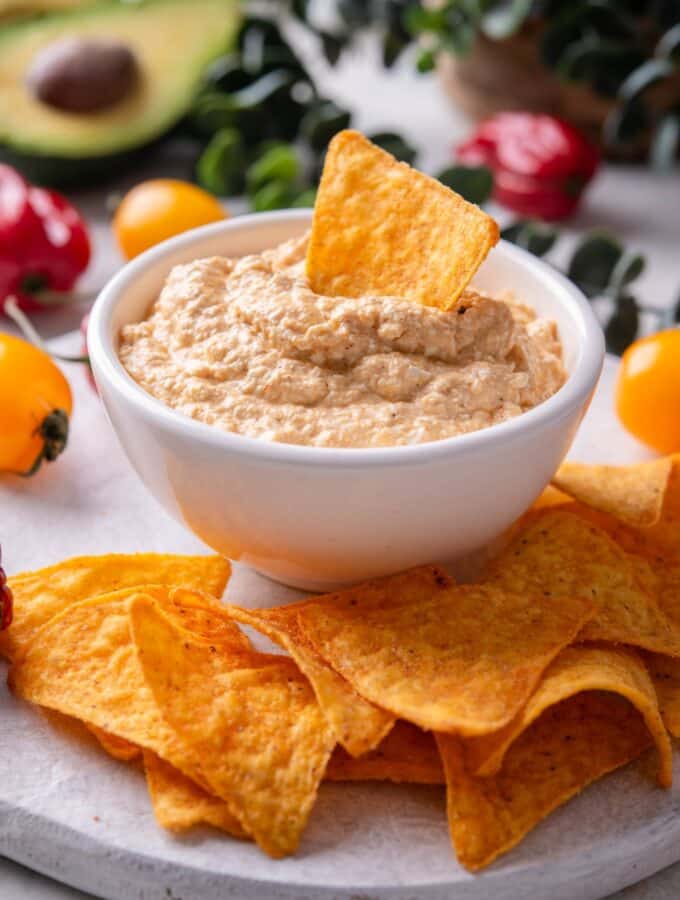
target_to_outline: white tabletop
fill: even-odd
[[[680,173],[658,175],[641,168],[605,166],[595,182],[581,211],[564,229],[566,237],[560,244],[561,253],[567,252],[573,238],[585,228],[604,228],[618,235],[626,245],[645,254],[649,266],[635,287],[641,302],[664,307],[676,302],[680,295]],[[405,63],[386,75],[378,66],[375,46],[368,39],[360,49],[351,53],[336,70],[331,71],[312,54],[309,61],[327,93],[356,112],[354,125],[366,131],[395,130],[407,135],[421,151],[418,166],[432,173],[451,161],[451,147],[464,136],[470,124],[445,101],[433,76],[416,76]],[[96,290],[121,263],[110,238],[105,202],[108,190],[83,193],[74,198],[92,221],[95,240],[95,256],[84,286]],[[5,860],[0,860],[0,900],[83,900],[88,896]],[[675,900],[680,894],[680,863],[615,895],[618,900]],[[181,155],[174,151],[148,158],[144,173],[136,172],[112,187],[122,189],[147,174],[183,174]],[[42,318],[42,331],[51,336],[76,327],[84,307],[49,313]],[[232,212],[242,211],[242,204],[231,202]]]

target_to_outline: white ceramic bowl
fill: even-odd
[[[587,301],[566,279],[528,253],[501,241],[475,277],[475,284],[491,291],[511,288],[541,314],[557,320],[569,378],[560,391],[543,404],[510,421],[471,434],[414,446],[368,449],[333,449],[280,444],[224,432],[176,413],[146,393],[127,374],[117,358],[117,336],[122,325],[142,319],[172,266],[204,255],[238,256],[262,250],[303,232],[310,225],[311,211],[300,210],[246,216],[200,228],[162,243],[125,266],[102,291],[91,313],[88,341],[93,370],[109,418],[128,457],[144,484],[169,513],[182,522],[210,547],[277,580],[303,588],[321,590],[428,562],[454,559],[481,547],[500,533],[538,496],[567,452],[599,377],[604,355],[602,333]]]

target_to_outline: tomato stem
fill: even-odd
[[[42,446],[35,460],[27,470],[23,471],[9,470],[12,474],[26,478],[33,476],[40,468],[43,461],[52,462],[63,452],[67,444],[69,432],[69,418],[67,412],[58,408],[51,411],[33,432],[42,438]]]
[[[13,295],[9,295],[4,299],[3,309],[5,313],[19,328],[26,339],[48,355],[63,362],[80,363],[89,364],[89,357],[85,355],[74,356],[57,353],[50,350],[33,325],[31,321],[19,307],[16,299]]]

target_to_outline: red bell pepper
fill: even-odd
[[[463,164],[488,166],[494,175],[493,198],[502,205],[524,216],[550,220],[564,219],[575,211],[585,188],[597,170],[599,163],[599,151],[578,130],[563,120],[548,115],[523,112],[503,112],[483,121],[477,128],[471,138],[457,148],[457,157]]]
[[[65,302],[78,277],[88,265],[91,249],[86,224],[74,206],[57,192],[31,186],[10,166],[0,164],[0,310],[5,297],[14,296],[20,306],[26,309],[41,309],[40,292],[48,292],[54,301],[54,294],[63,294]]]
[[[5,572],[1,565],[2,558],[0,548],[0,631],[6,628],[11,624],[13,615],[13,595],[7,583]]]

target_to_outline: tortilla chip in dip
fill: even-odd
[[[370,295],[399,297],[446,310],[452,308],[490,250],[498,242],[499,230],[496,222],[480,209],[437,181],[396,160],[356,131],[342,131],[330,142],[316,199],[306,270],[311,287],[315,292],[332,296],[359,297]]]

